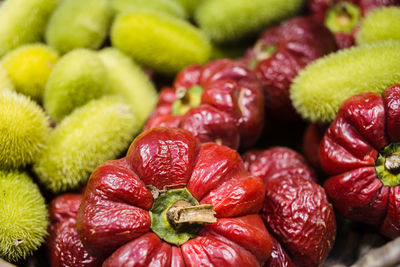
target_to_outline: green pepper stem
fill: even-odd
[[[389,172],[393,174],[397,174],[400,173],[400,154],[393,154],[387,157],[386,157],[384,165],[385,169]]]
[[[183,200],[179,200],[172,205],[169,209],[166,214],[167,218],[174,227],[179,228],[179,225],[183,224],[194,223],[215,223],[217,220],[214,214],[215,214],[214,210],[213,205],[208,204],[202,205],[196,205],[194,206],[188,202]]]

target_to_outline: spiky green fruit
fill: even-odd
[[[4,89],[9,90],[15,90],[15,88],[7,72],[4,68],[4,67],[0,65],[0,91]]]
[[[205,0],[172,0],[178,3],[185,9],[187,14],[190,16],[192,16],[197,8],[201,3],[201,2]]]
[[[200,4],[196,10],[194,17],[199,26],[211,39],[214,43],[224,43],[236,41],[244,38],[248,36],[257,34],[267,27],[278,22],[298,14],[302,10],[303,0],[253,0],[249,2],[249,0],[205,0]]]
[[[137,10],[152,10],[165,13],[176,17],[184,19],[188,17],[188,16],[184,8],[178,3],[172,0],[145,0],[147,1],[139,0],[111,0],[111,5],[113,10],[115,14]]]
[[[107,34],[112,15],[111,7],[108,0],[63,0],[50,18],[45,35],[45,39],[48,44],[53,47],[61,53],[66,53],[74,49],[79,48],[97,49],[101,46],[105,39]]]
[[[1,6],[0,11],[0,57],[12,50],[23,44],[39,42],[43,37],[47,22],[50,16],[58,4],[59,0],[5,0]]]
[[[7,71],[10,78],[15,86],[16,91],[29,96],[37,102],[41,102],[43,98],[43,95],[47,80],[54,66],[58,59],[58,54],[55,50],[48,46],[43,44],[28,44],[19,47],[16,49],[6,54],[6,56],[2,59],[1,64]]]
[[[315,122],[329,123],[333,120],[342,102],[352,96],[360,93],[369,91],[379,93],[389,86],[400,82],[400,70],[399,66],[400,58],[400,41],[385,41],[368,44],[339,51],[328,55],[315,61],[302,70],[294,80],[290,89],[290,97],[294,106],[300,115],[305,119]]]
[[[50,131],[48,118],[44,111],[38,104],[22,94],[7,90],[1,90],[0,95],[0,169],[14,169],[24,167],[32,163],[39,153],[44,147]]]
[[[195,63],[204,63],[209,59],[211,51],[211,46],[207,37],[198,29],[186,21],[161,13],[137,11],[120,14],[116,19],[111,30],[111,39],[112,45],[131,57],[137,62],[158,72],[169,75],[173,75],[186,66]]]
[[[110,88],[110,93],[115,94],[120,96],[130,105],[140,121],[140,124],[143,124],[154,108],[157,100],[157,92],[153,84],[149,78],[140,67],[130,59],[130,58],[114,48],[107,48],[99,51],[99,57],[103,62],[107,69],[108,73]]]
[[[96,52],[85,49],[78,49],[68,53],[59,59],[48,79],[44,94],[44,106],[49,115],[56,121],[59,121],[69,114],[76,108],[83,105],[89,101],[100,97],[107,92],[108,84],[107,70],[98,56]]]
[[[357,44],[361,44],[368,43],[385,40],[400,40],[400,7],[384,7],[377,9],[373,10],[367,14],[361,22],[361,24],[356,36],[356,40]]]
[[[114,159],[120,155],[128,146],[140,129],[137,119],[130,106],[126,104],[119,99],[112,96],[105,96],[99,99],[94,100],[83,106],[77,109],[60,123],[51,134],[48,145],[35,162],[34,166],[34,170],[43,185],[55,193],[71,189],[75,189],[86,182],[93,170],[104,161]]]
[[[13,171],[9,172],[0,170],[0,258],[13,262],[23,259],[30,255],[41,246],[47,233],[48,219],[47,211],[44,198],[41,194],[37,185],[24,173]]]

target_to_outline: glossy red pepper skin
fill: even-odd
[[[200,105],[192,108],[186,113],[173,115],[170,108],[177,98],[171,98],[171,88],[164,88],[160,94],[160,99],[156,108],[153,114],[145,125],[145,129],[162,126],[175,127],[186,129],[192,132],[199,138],[201,142],[212,142],[216,141],[235,149],[240,148],[247,148],[255,143],[262,130],[264,123],[264,98],[261,86],[254,72],[239,62],[227,59],[221,59],[209,63],[205,66],[195,65],[190,66],[181,71],[175,79],[173,87],[175,91],[184,89],[187,90],[196,85],[202,86],[203,90]]]
[[[277,119],[295,120],[300,120],[293,107],[289,95],[289,90],[293,79],[301,69],[314,60],[336,50],[337,49],[334,37],[330,31],[321,23],[313,18],[303,17],[299,17],[290,19],[277,26],[269,28],[264,32],[254,46],[247,51],[243,61],[249,65],[253,65],[264,89],[266,113]],[[271,52],[267,53],[263,50],[269,47],[274,47]]]
[[[328,10],[335,4],[343,2],[347,2],[355,5],[359,7],[361,14],[361,16],[365,16],[368,12],[374,9],[385,6],[400,6],[400,1],[396,0],[307,0],[306,4],[309,12],[311,16],[324,23],[326,16]],[[339,48],[342,49],[355,45],[355,37],[357,30],[356,26],[351,33],[339,32],[335,32],[334,35]]]
[[[269,235],[258,213],[262,207],[264,196],[264,185],[261,179],[248,173],[239,154],[231,148],[213,143],[200,143],[191,132],[178,128],[161,128],[149,129],[138,136],[133,142],[124,158],[106,162],[96,168],[89,179],[84,197],[78,213],[78,223],[77,228],[82,242],[91,254],[105,260],[102,266],[148,266],[152,264],[159,266],[220,266],[224,265],[261,266],[270,256],[272,245]],[[147,186],[151,185],[161,190],[166,187],[186,187],[193,196],[202,204],[212,204],[216,213],[217,222],[205,225],[198,235],[180,246],[167,243],[150,230],[151,220],[149,211],[153,204],[153,197]]]
[[[307,161],[314,170],[319,174],[325,176],[325,174],[322,168],[321,163],[319,157],[319,148],[320,144],[325,132],[329,125],[322,125],[314,123],[307,124],[307,126],[303,134],[302,145],[302,152]]]
[[[49,230],[49,236],[46,243],[48,259],[52,267],[74,266],[91,267],[101,266],[101,262],[97,259],[89,254],[87,250],[83,246],[79,238],[76,228],[76,218],[78,209],[83,197],[81,194],[64,194],[54,198],[49,207],[49,212],[51,223]]]
[[[312,170],[307,166],[303,157],[293,150],[282,147],[274,147],[266,150],[256,151],[249,151],[244,158],[246,167],[253,175],[257,175],[262,178],[265,184],[266,195],[261,215],[265,224],[276,241],[273,246],[272,255],[265,266],[321,266],[324,262],[334,244],[336,233],[336,222],[332,206],[329,202],[323,188],[314,182],[315,176]]]
[[[337,116],[328,129],[323,138],[320,147],[320,157],[323,168],[332,176],[325,182],[324,186],[336,210],[345,217],[375,226],[385,235],[392,238],[400,236],[400,186],[385,186],[378,177],[375,166],[379,151],[389,144],[400,141],[400,85],[395,85],[385,90],[382,96],[374,93],[364,93],[350,98],[344,102],[338,112]]]

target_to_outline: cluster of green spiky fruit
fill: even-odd
[[[139,132],[156,104],[157,94],[155,86],[143,69],[147,68],[170,78],[186,66],[195,63],[205,63],[214,58],[240,54],[244,48],[236,49],[235,43],[257,35],[266,28],[301,13],[303,0],[255,0],[250,2],[243,0],[147,0],[6,0],[1,3],[0,14],[0,247],[0,257],[14,262],[25,258],[40,246],[45,239],[48,222],[45,200],[34,181],[38,181],[41,188],[54,194],[76,189],[85,184],[94,168],[104,161],[120,156]],[[292,85],[291,96],[294,106],[304,119],[317,122],[328,122],[333,119],[341,102],[352,95],[369,90],[380,92],[389,85],[400,81],[400,27],[394,27],[400,20],[400,8],[384,8],[372,12],[362,21],[357,38],[358,47],[334,53],[312,63],[299,74]]]

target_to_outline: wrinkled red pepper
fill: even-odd
[[[279,266],[321,266],[324,262],[334,244],[336,233],[336,223],[332,205],[329,203],[324,189],[315,182],[315,174],[306,164],[305,159],[298,153],[290,149],[282,147],[274,147],[266,150],[255,150],[247,152],[244,158],[246,168],[254,175],[261,177],[265,184],[265,199],[261,215],[270,233],[277,240],[273,240],[273,247],[271,256],[264,266],[268,267]]]
[[[76,221],[78,209],[83,197],[81,194],[62,194],[51,201],[49,208],[49,213],[51,224],[49,228],[49,236],[46,243],[48,259],[52,267],[76,266],[85,267],[100,267],[101,263],[99,260],[89,254],[80,241],[76,228]]]
[[[312,16],[325,24],[334,34],[339,48],[347,48],[355,44],[355,36],[361,19],[371,10],[384,6],[400,6],[400,1],[396,0],[307,0],[307,6],[311,15]]]
[[[92,174],[88,182],[84,197],[78,213],[77,229],[83,244],[91,254],[104,260],[103,266],[188,266],[261,266],[270,256],[272,246],[270,237],[258,213],[262,206],[264,197],[264,186],[261,179],[248,173],[239,154],[232,149],[212,142],[201,144],[192,133],[184,129],[161,127],[148,130],[139,135],[133,142],[124,158],[103,163]],[[214,210],[216,219],[212,215]]]
[[[291,102],[289,95],[289,91],[292,81],[301,69],[314,60],[336,50],[337,49],[335,39],[332,33],[320,22],[310,17],[296,17],[288,20],[277,26],[269,28],[264,32],[254,46],[247,51],[243,60],[250,68],[254,68],[263,86],[265,98],[265,106],[267,114],[271,114],[272,117],[279,119],[294,120],[300,120],[300,116],[296,114]]]
[[[247,148],[255,143],[262,130],[264,121],[264,104],[261,86],[254,72],[238,62],[227,59],[221,59],[209,63],[205,66],[197,65],[190,66],[181,71],[175,79],[173,89],[165,88],[161,91],[158,105],[144,129],[160,126],[179,127],[191,131],[202,142],[216,142],[234,148]]]
[[[400,236],[400,92],[400,85],[395,85],[385,90],[382,96],[375,93],[368,92],[351,97],[342,104],[335,119],[329,127],[322,140],[320,148],[320,158],[323,168],[332,176],[325,182],[324,187],[336,210],[345,217],[375,226],[385,235],[392,238]]]

